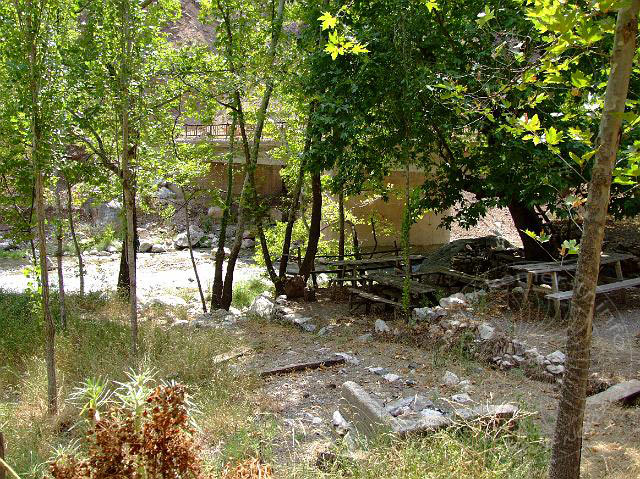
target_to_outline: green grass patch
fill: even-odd
[[[203,436],[211,447],[244,430],[248,436],[254,436],[251,409],[248,401],[249,393],[257,384],[254,378],[246,375],[240,376],[226,365],[215,365],[212,360],[217,355],[239,346],[237,337],[225,331],[164,328],[144,319],[140,323],[139,354],[134,358],[130,352],[130,331],[126,315],[127,307],[117,297],[94,294],[83,297],[74,294],[68,295],[68,331],[58,331],[56,337],[56,355],[60,413],[54,418],[46,418],[46,373],[45,369],[42,319],[33,311],[27,295],[0,292],[0,349],[2,356],[0,375],[0,427],[8,443],[7,459],[23,479],[41,477],[46,470],[46,462],[61,448],[68,447],[83,438],[78,406],[69,399],[72,391],[90,378],[101,378],[110,382],[127,381],[127,371],[152,370],[157,381],[175,381],[187,385],[198,410],[197,421],[206,432]],[[240,444],[237,451],[251,451],[253,446]],[[57,322],[57,306],[54,301],[52,309]]]
[[[267,283],[259,278],[253,278],[247,281],[242,281],[234,284],[233,289],[233,294],[232,305],[237,308],[241,308],[250,306],[256,297],[266,291],[273,293],[275,290],[273,285]]]

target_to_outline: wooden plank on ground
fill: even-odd
[[[604,391],[587,398],[587,407],[592,407],[621,402],[622,403],[630,401],[640,396],[640,380],[630,380],[615,385]]]
[[[402,306],[402,304],[398,302],[370,293],[360,290],[356,288],[347,288],[350,292],[370,301],[382,303],[391,305],[396,306]]]
[[[235,359],[244,355],[251,351],[251,348],[246,347],[234,350],[229,352],[221,354],[215,356],[212,360],[213,365],[217,365]]]
[[[596,290],[596,294],[601,294],[619,290],[627,289],[640,286],[640,278],[634,278],[632,279],[624,280],[597,286]],[[558,293],[547,294],[545,297],[552,300],[559,300],[561,301],[571,299],[573,295],[573,291],[563,291]]]
[[[317,369],[323,367],[329,367],[345,363],[346,362],[345,358],[336,356],[337,357],[328,358],[316,361],[301,363],[297,363],[284,366],[263,371],[259,374],[262,378],[275,375],[284,374],[312,369]]]

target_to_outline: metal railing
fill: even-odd
[[[207,125],[199,124],[184,124],[184,136],[188,138],[200,138],[204,137],[222,139],[229,138],[232,125],[231,123],[208,124]],[[246,125],[245,130],[248,135],[252,134],[255,129],[255,125]],[[236,126],[234,136],[239,138],[241,135],[241,130],[238,124]],[[282,122],[278,122],[277,125],[279,129],[283,129],[286,123]]]

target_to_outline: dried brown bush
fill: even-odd
[[[200,460],[196,453],[185,400],[185,389],[182,385],[157,386],[147,398],[141,414],[137,415],[124,405],[112,406],[100,417],[95,421],[93,427],[87,432],[88,454],[86,460],[67,455],[59,458],[50,464],[50,470],[54,479],[140,479],[201,478]],[[88,411],[91,418],[95,417],[93,411]]]

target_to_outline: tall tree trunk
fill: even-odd
[[[125,207],[127,222],[127,261],[129,285],[128,289],[129,301],[129,312],[131,331],[131,350],[133,355],[137,354],[138,329],[137,312],[137,286],[136,263],[135,226],[135,190],[133,174],[127,160],[125,163],[127,167],[123,169],[125,180]],[[128,157],[129,153],[124,156]]]
[[[137,356],[138,343],[137,297],[136,270],[136,241],[135,198],[136,194],[135,177],[131,163],[131,160],[135,153],[135,147],[130,144],[130,94],[129,90],[130,84],[128,58],[131,51],[131,44],[130,25],[131,21],[129,0],[124,0],[122,10],[122,29],[121,52],[122,112],[122,178],[127,229],[127,262],[129,274],[129,310],[131,333],[131,351],[133,355]]]
[[[36,27],[33,23],[33,14],[26,14],[26,36],[30,46],[29,62],[30,76],[31,112],[30,118],[31,126],[31,150],[35,176],[35,201],[37,224],[41,290],[41,306],[44,322],[45,344],[45,360],[47,372],[48,412],[51,417],[57,413],[57,386],[55,360],[55,327],[50,308],[50,293],[47,263],[46,230],[45,224],[46,220],[44,198],[44,154],[41,143],[42,137],[40,111],[40,80],[37,68],[38,62]]]
[[[402,302],[405,312],[409,311],[411,296],[411,280],[410,243],[410,235],[412,223],[410,197],[410,164],[408,155],[407,154],[405,169],[405,207],[402,230],[402,241],[405,272]]]
[[[339,235],[338,246],[338,252],[339,260],[342,261],[344,260],[345,250],[345,219],[344,196],[344,192],[342,189],[339,193],[338,200],[339,215],[338,222]]]
[[[225,254],[224,250],[226,239],[227,226],[230,219],[233,194],[233,170],[234,160],[235,132],[237,125],[237,113],[233,112],[232,119],[231,130],[229,134],[229,147],[227,167],[227,191],[221,224],[217,250],[215,258],[215,264],[214,281],[212,287],[211,310],[213,311],[222,307],[222,302],[221,304],[223,285],[223,266]]]
[[[305,174],[306,158],[309,152],[311,145],[311,134],[312,116],[315,109],[315,103],[312,103],[310,108],[309,117],[306,129],[305,142],[303,149],[303,153],[294,189],[291,198],[291,204],[289,208],[281,258],[280,262],[278,275],[281,283],[286,282],[286,272],[291,253],[291,245],[293,229],[295,224],[297,212],[300,204],[300,198]]]
[[[259,148],[267,112],[274,86],[273,72],[269,72],[260,106],[257,112],[252,149],[249,151],[241,99],[239,89],[234,92],[235,102],[237,106],[238,120],[241,130],[246,161],[246,170],[240,201],[234,243],[229,256],[223,289],[221,303],[222,309],[229,309],[232,300],[233,278],[235,266],[242,242],[243,232],[247,218],[248,210],[256,200],[255,183],[255,170],[258,162]],[[268,54],[270,69],[275,62],[277,48],[282,30],[285,0],[278,0],[278,4],[272,24],[272,36]],[[268,267],[271,278],[275,275],[270,261],[269,252],[265,249],[266,243],[261,237],[264,258],[269,258]],[[226,29],[231,39],[230,17],[227,13],[224,17]],[[258,228],[258,234],[262,233]]]
[[[321,176],[320,172],[314,172],[311,177],[312,187],[312,205],[311,220],[309,238],[305,255],[300,270],[300,275],[307,281],[315,266],[315,262],[321,230],[322,204],[322,193]]]
[[[550,258],[550,253],[538,242],[526,234],[525,231],[529,230],[538,234],[543,230],[543,224],[538,214],[533,209],[528,207],[517,200],[512,200],[508,206],[509,211],[517,230],[523,244],[525,258],[532,261],[539,260],[544,260],[548,261]]]
[[[48,411],[49,415],[55,415],[57,412],[57,386],[55,360],[55,325],[51,314],[50,305],[50,293],[47,263],[46,235],[45,222],[44,189],[44,176],[42,170],[36,166],[36,209],[37,213],[39,256],[41,280],[41,306],[44,319],[45,345],[45,359],[47,372],[48,392]]]
[[[191,261],[194,272],[195,277],[204,313],[207,314],[207,309],[205,297],[203,292],[193,251],[193,246],[191,238],[190,229],[191,224],[190,219],[189,205],[189,201],[183,187],[181,188],[184,201],[185,218],[187,242]]]
[[[567,369],[564,377],[554,438],[554,442],[549,475],[551,479],[579,479],[586,394],[590,361],[590,354],[595,297],[600,265],[600,259],[609,202],[612,173],[619,145],[621,124],[627,96],[638,31],[638,13],[640,9],[640,0],[632,0],[628,5],[620,9],[617,20],[613,51],[611,57],[611,69],[604,101],[597,145],[597,152],[589,188],[584,225],[569,317],[569,325],[567,341]]]
[[[82,253],[76,234],[73,216],[72,191],[72,187],[69,181],[67,181],[67,193],[68,195],[67,200],[68,218],[70,230],[78,263],[80,287],[80,295],[84,297],[85,291],[84,264]]]
[[[61,180],[59,179],[56,186],[55,195],[57,214],[57,224],[56,231],[57,249],[56,253],[57,261],[58,285],[59,296],[60,318],[62,330],[65,331],[67,325],[64,282],[63,265],[63,214],[60,194],[61,196]]]

